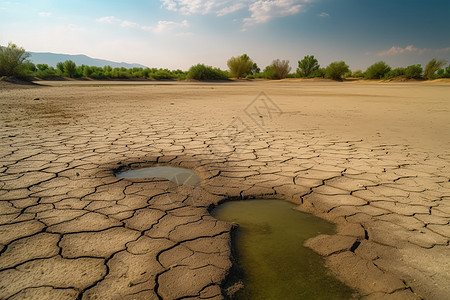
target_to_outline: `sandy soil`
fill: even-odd
[[[337,235],[312,238],[305,244],[326,257],[329,269],[345,282],[358,290],[362,299],[445,299],[450,293],[450,121],[450,85],[444,82],[428,83],[352,83],[276,81],[264,82],[182,83],[45,82],[46,87],[20,87],[2,83],[0,89],[0,299],[222,299],[227,292],[226,279],[232,263],[230,256],[230,225],[209,216],[208,208],[224,200],[256,197],[283,198],[299,204],[298,209],[337,223]],[[116,168],[136,168],[156,164],[164,164],[194,168],[204,182],[198,187],[179,186],[166,180],[120,179],[113,176]]]

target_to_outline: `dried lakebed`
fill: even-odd
[[[448,120],[450,85],[420,84],[257,82],[209,84],[182,83],[172,85],[87,87],[45,82],[55,86],[23,89],[0,89],[0,235],[0,298],[9,300],[28,299],[223,299],[225,292],[221,287],[232,265],[230,259],[231,225],[210,216],[208,209],[226,199],[269,198],[285,199],[299,205],[298,209],[336,224],[336,234],[322,234],[307,241],[305,245],[324,256],[328,268],[341,280],[358,291],[363,299],[446,299],[450,293],[450,231],[450,124]],[[199,186],[180,185],[164,179],[118,179],[112,171],[122,166],[132,169],[164,164],[195,170],[202,180]],[[282,118],[264,119],[264,130],[252,122],[261,118],[251,118],[244,110],[263,89],[284,112]]]

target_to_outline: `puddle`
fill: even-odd
[[[220,205],[212,211],[212,215],[218,219],[239,224],[233,242],[236,246],[237,258],[240,267],[244,273],[244,288],[235,294],[234,299],[347,299],[352,298],[353,290],[348,287],[329,274],[324,264],[324,258],[302,245],[307,239],[322,234],[333,234],[334,225],[316,217],[293,209],[296,205],[280,200],[246,200],[244,201],[230,201]]]
[[[183,184],[193,186],[200,185],[201,180],[198,176],[194,171],[190,169],[173,167],[167,166],[155,166],[157,167],[152,167],[125,171],[114,174],[119,178],[163,178],[171,181],[178,184]]]

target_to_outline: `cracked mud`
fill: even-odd
[[[231,224],[217,220],[209,214],[209,209],[225,199],[280,198],[296,203],[299,209],[337,224],[337,234],[318,236],[307,241],[306,245],[325,257],[330,270],[345,283],[355,288],[363,299],[445,299],[450,293],[450,180],[449,85],[417,83],[404,84],[306,83],[280,81],[212,84],[187,83],[120,85],[109,84],[49,83],[50,87],[19,88],[5,85],[0,90],[0,284],[0,299],[221,299],[227,296],[224,285],[232,265],[230,243]],[[203,181],[199,186],[181,186],[164,179],[123,179],[113,176],[119,167],[136,168],[164,165],[194,169]],[[246,107],[262,89],[273,99],[283,112],[282,116],[256,116],[265,120],[263,128],[245,113]]]

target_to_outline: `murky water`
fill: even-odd
[[[320,234],[333,234],[334,225],[316,217],[294,210],[295,205],[281,200],[246,200],[244,201],[231,201],[218,206],[211,214],[218,219],[239,224],[235,241],[239,264],[244,272],[244,288],[236,294],[236,299],[284,299],[352,299],[352,290],[328,273],[324,265],[324,259],[310,249],[303,246],[304,241]]]
[[[163,178],[171,181],[178,184],[182,184],[194,186],[200,184],[201,180],[193,170],[184,168],[179,168],[167,166],[155,166],[157,167],[152,167],[133,170],[123,171],[125,172],[116,173],[116,176],[120,178]]]

